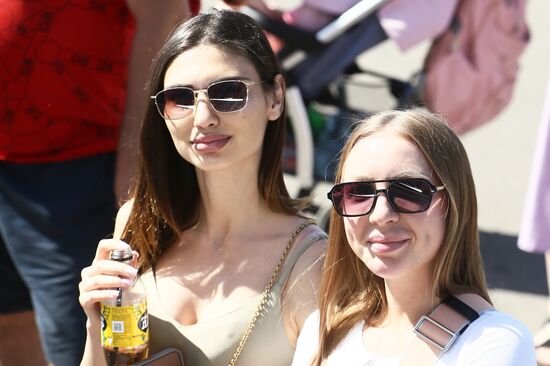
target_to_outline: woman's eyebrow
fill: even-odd
[[[252,80],[249,78],[244,76],[238,75],[236,76],[229,76],[217,79],[217,80],[212,81],[212,83],[219,82],[219,81],[236,80],[242,80],[247,81]]]
[[[165,91],[167,89],[181,88],[183,87],[187,88],[194,89],[192,85],[190,84],[186,84],[178,83],[176,84],[172,84],[165,86],[164,87]]]
[[[404,171],[397,174],[392,177],[394,179],[413,178],[421,178],[429,179],[433,178],[429,175],[421,171]]]
[[[251,79],[247,77],[243,76],[228,76],[213,80],[208,83],[207,87],[215,83],[223,81],[233,80],[246,81],[250,81]],[[165,86],[164,90],[165,89],[184,87],[196,90],[201,88],[196,88],[191,84],[178,83],[176,84],[172,84],[169,86]]]
[[[402,179],[419,178],[423,178],[428,180],[432,178],[432,176],[425,173],[421,171],[414,171],[404,171],[394,174],[389,175],[385,177],[374,177],[365,175],[355,176],[351,177],[351,181],[370,181],[385,180]]]

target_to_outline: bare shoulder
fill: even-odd
[[[291,340],[294,341],[301,329],[305,320],[313,311],[317,309],[317,297],[323,265],[327,242],[327,236],[319,227],[310,227],[308,230],[298,237],[293,250],[298,251],[299,255],[285,284],[283,292],[283,312]]]
[[[327,235],[322,229],[315,225],[309,225],[302,230],[301,233],[297,236],[290,255],[292,255],[295,259],[292,270],[286,284],[286,290],[290,290],[289,285],[293,284],[295,281],[299,280],[305,276],[315,276],[320,275],[323,260],[327,242]]]
[[[113,233],[114,238],[119,238],[123,236],[124,231],[129,219],[133,206],[134,199],[130,199],[121,206],[117,213],[115,224],[114,235]]]
[[[285,284],[284,291],[284,295],[287,296],[290,304],[294,303],[295,308],[300,309],[296,314],[300,329],[307,315],[317,307],[317,296],[324,260],[324,256],[326,251],[327,239],[326,234],[320,232],[310,235],[302,240],[296,245],[295,249],[300,250],[304,252],[298,257],[288,278]]]
[[[302,276],[307,275],[315,269],[321,269],[327,243],[327,234],[317,226],[312,225],[307,228],[304,231],[297,239],[293,249],[300,253],[302,252],[298,257],[290,276],[289,280]],[[315,270],[312,275],[316,275]]]

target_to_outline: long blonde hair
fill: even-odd
[[[470,292],[478,294],[490,302],[485,280],[482,260],[479,248],[479,236],[477,222],[477,203],[474,183],[468,158],[465,149],[457,136],[440,116],[426,112],[408,110],[383,112],[372,116],[360,122],[344,146],[336,176],[336,183],[341,182],[343,166],[352,149],[359,141],[380,130],[390,128],[411,141],[420,149],[445,188],[448,204],[445,233],[442,245],[436,256],[433,274],[434,282],[433,295],[442,298],[448,295]],[[387,303],[383,279],[372,273],[352,251],[346,237],[343,220],[333,209],[331,215],[328,246],[321,283],[319,296],[320,316],[319,350],[312,364],[320,365],[355,324],[364,319],[371,325],[375,325],[381,321],[387,310]]]

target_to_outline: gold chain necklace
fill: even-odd
[[[305,227],[314,224],[314,221],[308,220],[301,224],[290,237],[289,241],[282,254],[268,283],[265,287],[256,310],[235,351],[231,360],[229,361],[228,366],[234,366],[236,363],[247,341],[255,326],[257,321],[263,313],[269,295],[289,252],[293,245],[296,238]]]

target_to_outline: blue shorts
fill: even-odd
[[[17,164],[0,162],[0,276],[0,293],[4,294],[0,303],[0,313],[6,313],[34,308],[37,322],[48,361],[58,366],[74,366],[80,363],[85,341],[85,316],[78,302],[78,285],[82,268],[90,264],[94,256],[98,241],[109,236],[113,231],[116,206],[113,190],[115,158],[113,152],[95,156],[57,163],[37,164]]]

